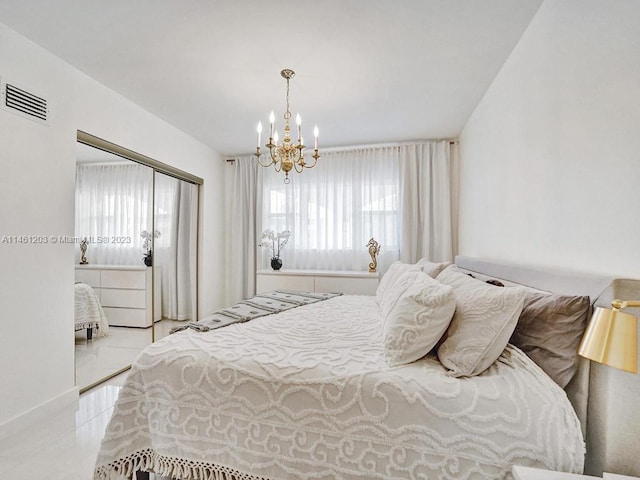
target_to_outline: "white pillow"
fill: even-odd
[[[383,334],[383,343],[385,355],[388,363],[393,366],[411,363],[425,356],[436,344],[448,327],[454,313],[456,306],[452,288],[433,279],[422,271],[415,275],[410,272],[402,275],[398,283],[402,282],[407,277],[412,276],[411,283],[408,288],[399,298],[395,305],[384,319]]]
[[[432,262],[425,257],[416,262],[416,266],[420,267],[424,273],[426,273],[433,278],[436,278],[447,266],[451,265],[451,262]]]
[[[376,295],[378,302],[388,289],[397,279],[401,274],[407,271],[420,271],[420,268],[412,264],[405,264],[395,260],[380,280],[376,291]]]
[[[456,303],[456,310],[448,330],[447,337],[438,349],[438,356],[442,364],[450,370],[449,375],[457,377],[478,375],[494,363],[504,350],[514,330],[523,307],[525,291],[522,287],[497,287],[471,277],[460,271],[456,266],[448,266],[437,278],[437,280],[452,287]]]

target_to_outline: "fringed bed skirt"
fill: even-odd
[[[270,480],[263,477],[259,477],[237,471],[237,470],[201,462],[190,461],[185,459],[173,458],[161,455],[151,450],[146,450],[129,456],[116,462],[112,468],[97,468],[94,474],[94,480],[119,480],[123,477],[130,479],[135,479],[135,474],[140,471],[151,472],[172,479],[186,478],[196,480]]]

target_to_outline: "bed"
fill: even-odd
[[[82,282],[79,282],[74,285],[75,305],[74,315],[75,325],[75,332],[86,330],[87,340],[92,340],[94,333],[99,337],[107,336],[109,331],[108,323],[98,297],[92,287]]]
[[[526,298],[548,301],[550,293],[580,299],[570,305],[575,318],[562,327],[571,331],[567,345],[579,340],[592,304],[612,279],[529,269],[458,256],[455,266],[425,263],[391,268],[383,277],[376,296],[339,296],[247,321],[237,320],[220,329],[206,324],[177,332],[147,347],[136,360],[122,388],[99,452],[93,477],[97,479],[133,478],[136,472],[154,472],[171,478],[231,480],[338,479],[509,479],[512,464],[578,473],[584,468],[588,363],[570,354],[571,369],[562,364],[561,343],[554,344],[551,366],[531,360],[545,354],[545,347],[521,332],[523,349],[509,343],[516,336],[525,309],[534,320]]]

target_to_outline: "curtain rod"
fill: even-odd
[[[442,138],[444,139],[420,140],[386,143],[374,144],[369,144],[350,146],[324,148],[320,151],[330,153],[372,148],[378,148],[391,147],[421,143],[433,142],[448,141],[450,146],[458,143],[458,139]],[[247,155],[236,155],[235,157],[226,159],[226,163],[234,163],[237,157],[249,156]]]
[[[94,166],[98,167],[111,166],[123,166],[127,165],[136,166],[140,166],[141,164],[128,159],[124,159],[121,161],[101,161],[97,162],[91,161],[77,161],[76,164],[78,166]]]

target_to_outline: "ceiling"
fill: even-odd
[[[543,0],[271,0],[109,0],[0,0],[0,21],[147,110],[226,155],[248,153],[255,149],[257,121],[267,124],[270,111],[274,110],[282,131],[286,84],[279,71],[289,67],[297,73],[291,81],[291,108],[294,118],[298,111],[303,118],[303,134],[311,144],[313,125],[319,125],[321,146],[357,145],[421,139],[456,138],[538,9]]]

